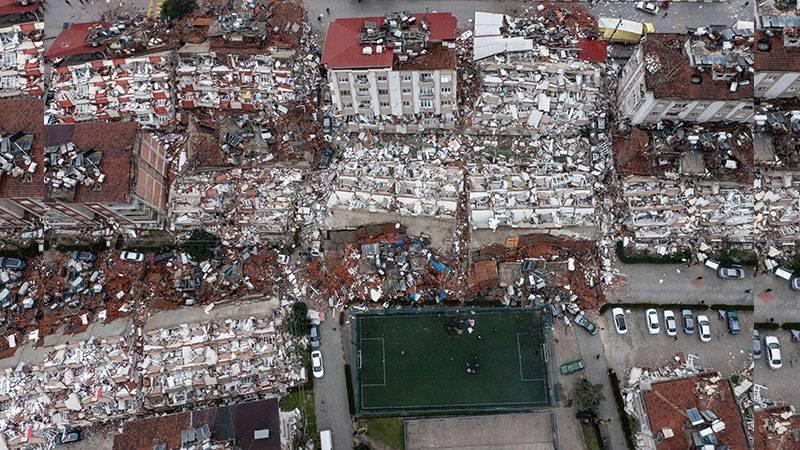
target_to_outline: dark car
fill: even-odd
[[[55,438],[55,445],[63,445],[80,441],[82,438],[82,434],[80,430],[76,429],[71,429],[67,428],[61,433],[57,434]]]
[[[319,325],[315,324],[311,324],[310,331],[311,345],[312,349],[318,349],[321,343],[320,340],[320,332]]]
[[[682,315],[684,327],[683,325],[684,333],[689,334],[693,334],[695,330],[695,324],[693,312],[687,309],[682,311],[681,315]]]
[[[25,261],[15,258],[4,257],[0,257],[0,268],[14,270],[20,270],[20,271],[24,269],[26,265]]]
[[[758,330],[753,329],[753,334],[752,342],[753,346],[753,359],[760,359],[762,356],[762,351],[761,342]]]
[[[575,316],[575,323],[583,328],[592,335],[596,335],[598,330],[596,325],[588,319],[585,315],[581,313]]]
[[[728,330],[730,334],[734,335],[738,335],[740,331],[740,325],[737,313],[734,311],[727,311],[727,320]]]
[[[92,252],[78,251],[74,251],[70,253],[70,257],[74,260],[78,261],[91,263],[95,260],[95,256]]]
[[[330,146],[327,146],[322,149],[319,164],[319,169],[324,169],[329,167],[332,161],[335,152],[334,148]]]
[[[168,252],[163,252],[158,254],[154,256],[154,262],[158,263],[159,262],[163,262],[171,260],[174,258],[174,253],[171,251],[166,251]]]

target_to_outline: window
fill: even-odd
[[[84,84],[81,84],[77,86],[77,95],[81,97],[83,97],[87,96],[89,92],[88,90],[88,86]]]
[[[410,102],[408,101],[403,101],[403,103],[402,103],[404,107],[410,107]]]
[[[402,80],[405,81],[410,81],[412,80],[412,76],[409,74],[405,74],[402,76]]]
[[[420,81],[426,82],[431,81],[432,81],[432,74],[428,72],[422,72],[424,73],[420,73]]]
[[[347,103],[343,103],[343,107],[346,108],[350,108],[352,107],[352,103],[350,102],[345,102]]]
[[[442,101],[442,106],[449,106],[451,105],[451,101]]]
[[[357,75],[356,78],[357,82],[364,83],[368,82],[368,80],[367,75],[363,74],[359,74],[361,75]]]
[[[442,94],[450,94],[452,92],[452,88],[448,87],[444,88],[442,88],[441,91]]]
[[[379,82],[383,82],[387,81],[387,76],[383,75],[379,75],[378,74],[377,79]]]
[[[16,64],[16,53],[14,52],[7,52],[3,54],[3,65],[6,66],[11,66]]]
[[[432,108],[433,106],[433,100],[431,99],[422,99],[420,103],[422,108]]]
[[[369,88],[367,87],[359,87],[358,89],[358,93],[361,94],[368,94],[369,92]]]
[[[407,95],[411,94],[411,88],[403,88],[402,90],[402,94]]]
[[[351,91],[349,90],[342,90],[341,92],[340,90],[340,95],[343,96],[349,96],[351,95]]]
[[[385,108],[390,106],[390,103],[388,102],[380,102],[380,107]]]
[[[388,90],[384,89],[379,89],[378,92],[379,95],[388,95]]]
[[[429,96],[433,95],[433,87],[422,87],[420,90],[420,94],[422,95]]]

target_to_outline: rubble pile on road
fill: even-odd
[[[308,344],[280,331],[284,311],[280,309],[274,315],[181,325],[175,328],[157,329],[145,332],[140,345],[132,346],[122,337],[88,340],[58,345],[46,349],[42,363],[27,365],[23,363],[0,374],[0,401],[4,406],[0,412],[0,429],[7,445],[34,448],[49,448],[58,430],[68,426],[84,427],[135,416],[142,413],[239,397],[284,392],[307,378],[300,356],[292,348]]]
[[[383,211],[396,211],[403,215],[443,217],[454,218],[457,207],[457,199],[463,187],[462,171],[453,167],[445,167],[421,162],[372,164],[367,166],[351,160],[340,165],[332,192],[327,203],[328,210],[339,208],[350,210]]]
[[[43,96],[44,92],[44,63],[43,59],[44,45],[44,21],[17,24],[13,24],[0,28],[0,43],[2,47],[0,51],[0,70],[4,75],[4,81],[0,89],[0,93],[4,96],[18,93],[35,97]]]
[[[74,65],[55,67],[51,85],[55,97],[45,114],[60,122],[71,122],[93,120],[116,120],[124,117],[136,120],[144,127],[155,128],[162,128],[174,123],[173,82],[172,53],[163,52],[150,55],[88,62]]]

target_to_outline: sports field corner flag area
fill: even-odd
[[[549,405],[545,342],[541,311],[521,309],[460,308],[461,309],[405,310],[360,314],[355,316],[355,332],[357,379],[356,403],[359,414],[378,414],[398,412],[481,410],[511,410],[543,407]]]

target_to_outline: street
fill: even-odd
[[[344,367],[345,361],[342,343],[341,329],[338,323],[338,316],[328,316],[328,318],[320,324],[321,348],[323,358],[324,378],[314,380],[314,391],[318,430],[331,430],[335,449],[347,449],[352,448],[352,424],[349,413],[345,373]]]
[[[790,288],[789,281],[773,275],[764,275],[756,278],[754,290],[755,296],[755,310],[756,322],[773,322],[777,323],[792,322],[800,322],[800,292],[794,291]]]

